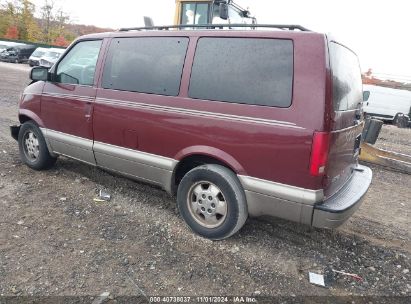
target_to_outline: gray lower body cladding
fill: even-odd
[[[251,217],[268,216],[273,216],[321,228],[335,228],[345,222],[358,208],[371,183],[372,171],[367,167],[359,165],[342,189],[331,197],[324,200],[323,189],[311,190],[260,179],[254,177],[238,175],[247,199],[248,212]],[[52,154],[61,154],[129,177],[158,185],[171,194],[173,173],[178,161],[174,159],[82,138],[47,129],[41,128],[46,140],[49,149]],[[18,139],[19,126],[10,126],[12,138]]]

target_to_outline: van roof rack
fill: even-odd
[[[139,27],[121,28],[117,31],[123,32],[121,31],[129,31],[134,30],[138,31],[147,30],[162,30],[179,29],[183,29],[187,28],[192,29],[196,28],[200,29],[202,28],[207,29],[240,28],[253,28],[251,29],[260,28],[273,28],[285,30],[292,30],[307,31],[311,31],[304,27],[299,25],[279,24],[198,24],[196,25],[177,25],[159,26]]]

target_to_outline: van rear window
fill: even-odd
[[[335,42],[329,43],[330,61],[333,79],[333,102],[335,111],[343,111],[356,109],[362,101],[362,85],[360,65],[356,54],[347,48]]]
[[[108,89],[165,95],[170,96],[177,96],[179,92],[180,83],[188,42],[188,38],[176,37],[136,37],[132,38],[115,38],[111,41],[103,73],[102,87]]]
[[[207,38],[199,39],[193,64],[189,89],[189,96],[193,98],[256,105],[280,107],[290,107],[292,98],[293,68],[293,45],[292,40],[248,38]]]

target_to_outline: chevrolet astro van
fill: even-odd
[[[363,97],[359,62],[354,52],[327,35],[309,31],[297,26],[268,26],[276,29],[229,29],[236,25],[220,25],[217,29],[205,28],[195,29],[192,24],[189,29],[167,27],[122,29],[116,32],[87,35],[77,39],[51,68],[33,67],[30,78],[34,81],[22,93],[18,115],[21,126],[11,126],[11,134],[18,142],[22,161],[35,170],[47,169],[54,164],[58,156],[65,156],[139,180],[158,185],[176,198],[181,216],[195,233],[214,240],[227,238],[237,232],[249,217],[273,216],[321,228],[335,228],[347,220],[359,206],[371,183],[372,173],[369,168],[358,164],[363,119],[362,108]]]

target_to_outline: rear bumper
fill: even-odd
[[[10,131],[12,138],[15,138],[13,139],[18,140],[18,136],[20,128],[20,126],[14,125],[12,126],[10,126]]]
[[[372,177],[372,173],[371,169],[365,166],[358,165],[351,178],[342,189],[331,197],[327,199],[322,203],[314,205],[312,221],[312,226],[320,228],[334,228],[339,226],[345,222],[359,207],[371,183]]]

